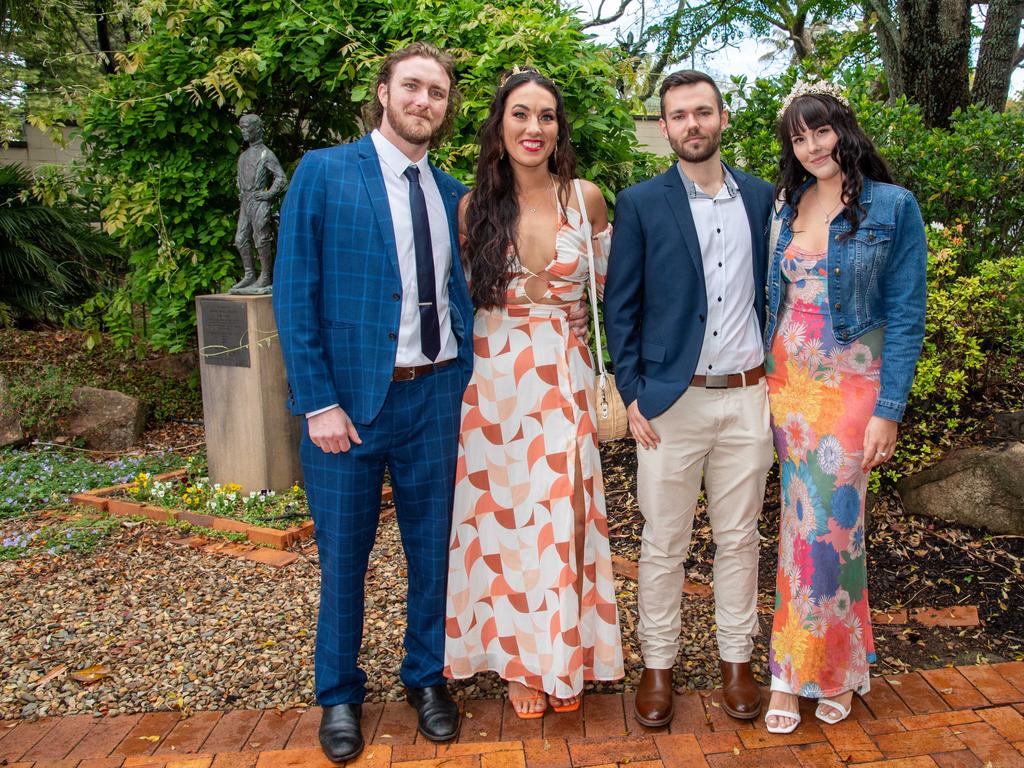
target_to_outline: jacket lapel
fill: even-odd
[[[662,177],[665,183],[665,198],[668,206],[671,211],[682,236],[683,244],[688,252],[697,273],[703,282],[703,265],[697,233],[685,189],[677,167],[674,163]]]
[[[392,219],[379,159],[369,134],[359,140],[360,171],[365,185],[387,256],[387,260],[393,271],[395,276],[401,279]]]

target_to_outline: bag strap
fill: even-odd
[[[782,220],[780,214],[785,201],[785,196],[784,191],[780,191],[779,195],[773,203],[773,210],[769,240],[769,246],[767,255],[769,260],[773,257],[778,241],[780,237]]]
[[[600,323],[598,317],[596,276],[594,266],[593,244],[592,239],[593,234],[591,224],[588,217],[581,186],[579,179],[575,179],[574,184],[582,221],[582,229],[586,242],[587,247],[590,288],[588,292],[590,295],[596,346],[598,367],[602,380],[600,384],[604,385],[604,379],[607,375],[604,362]]]

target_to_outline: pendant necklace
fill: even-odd
[[[815,202],[820,211],[824,216],[824,220],[827,226],[828,225],[837,211],[844,205],[841,197],[839,203],[832,207],[830,210],[826,211],[820,200],[820,193],[819,188],[815,185]]]

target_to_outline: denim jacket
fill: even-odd
[[[866,212],[856,233],[846,240],[838,237],[851,228],[844,217],[838,216],[831,221],[827,256],[828,300],[833,329],[838,342],[848,344],[875,328],[884,326],[880,389],[874,415],[898,422],[902,419],[924,337],[925,321],[927,246],[922,216],[913,194],[901,187],[865,179],[859,203]],[[769,263],[764,341],[769,350],[776,329],[783,288],[781,268],[782,255],[793,237],[791,225],[795,210],[785,202],[776,216],[781,218],[780,236]]]

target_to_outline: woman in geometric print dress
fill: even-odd
[[[787,733],[799,724],[798,695],[817,699],[816,717],[829,724],[847,717],[853,694],[868,692],[869,666],[875,658],[868,599],[864,520],[865,497],[870,470],[891,458],[924,334],[926,245],[922,216],[911,193],[893,184],[886,165],[859,126],[845,99],[832,85],[800,83],[787,100],[779,125],[782,145],[780,195],[787,202],[778,215],[781,225],[769,272],[769,315],[766,333],[769,402],[781,472],[782,499],[776,598],[769,659],[773,690],[766,722],[769,731]]]
[[[592,240],[596,283],[603,287],[610,236],[604,199],[595,185],[575,180],[575,162],[561,95],[550,80],[531,70],[510,75],[497,91],[481,133],[475,190],[461,202],[460,225],[476,315],[474,325],[474,371],[463,401],[449,564],[445,674],[455,679],[490,670],[508,681],[510,702],[520,718],[542,717],[549,703],[559,712],[578,709],[585,680],[616,680],[624,675],[595,421],[594,371],[588,347],[569,329],[567,312],[582,299],[589,280],[588,238]]]

